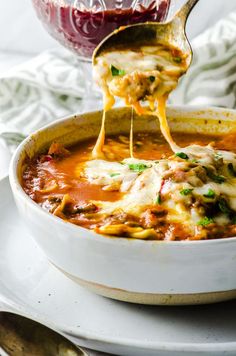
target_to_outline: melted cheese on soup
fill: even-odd
[[[235,218],[236,208],[236,155],[231,152],[216,150],[210,146],[191,145],[168,158],[156,161],[128,158],[119,163],[102,160],[93,160],[86,163],[84,175],[91,184],[100,185],[106,190],[116,190],[125,193],[122,198],[114,202],[107,202],[101,201],[96,203],[99,208],[98,215],[113,216],[123,213],[139,218],[146,214],[148,208],[159,207],[160,211],[165,213],[165,223],[172,224],[180,223],[187,236],[197,239],[207,238],[207,231],[200,227],[215,223],[219,226],[229,224]],[[148,238],[157,234],[150,222],[150,228],[139,228],[137,233],[137,227],[129,227],[128,231],[125,226],[107,223],[97,229],[98,233],[120,235],[123,230],[130,237]]]
[[[101,234],[143,239],[165,240],[206,239],[236,236],[236,154],[227,150],[235,150],[235,144],[236,134],[222,136],[207,136],[196,134],[187,134],[182,132],[174,135],[176,141],[187,147],[173,154],[163,137],[148,133],[139,133],[134,135],[134,158],[128,158],[129,148],[129,137],[124,135],[113,137],[107,137],[103,152],[108,156],[109,160],[99,159],[91,160],[91,154],[94,144],[94,140],[88,141],[66,149],[56,142],[52,144],[47,154],[42,154],[25,162],[25,168],[22,178],[22,185],[28,195],[44,209],[57,216],[67,221],[93,230]],[[205,146],[210,140],[212,145]]]

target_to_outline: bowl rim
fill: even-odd
[[[142,240],[123,237],[109,236],[101,234],[98,234],[93,231],[66,221],[46,211],[38,204],[29,197],[21,186],[17,173],[18,164],[19,158],[25,147],[31,140],[36,135],[40,133],[74,119],[81,115],[88,115],[102,112],[102,110],[93,110],[93,111],[78,113],[67,115],[48,124],[35,131],[23,140],[17,148],[12,156],[9,168],[9,178],[13,196],[17,195],[28,203],[34,211],[36,211],[39,215],[51,220],[51,221],[63,226],[69,226],[69,229],[79,232],[79,231],[84,232],[83,239],[94,239],[99,242],[108,243],[115,243],[122,245],[132,244],[136,246],[145,244],[147,246],[160,244],[174,247],[196,245],[214,245],[236,242],[236,237],[230,237],[217,239],[199,240],[185,240],[177,241],[155,240]],[[186,112],[204,112],[208,111],[220,113],[226,113],[236,114],[236,110],[232,109],[201,105],[178,105],[180,106],[172,105],[168,105],[167,108],[177,112],[179,111]],[[124,107],[113,108],[113,110],[125,109]]]

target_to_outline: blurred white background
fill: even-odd
[[[19,63],[37,54],[46,49],[54,47],[58,45],[46,32],[42,27],[35,14],[31,4],[31,0],[0,0],[0,72],[6,70],[15,64]],[[233,9],[236,9],[236,0],[200,0],[188,24],[188,32],[191,38],[216,22],[219,18],[223,17]],[[172,5],[171,14],[186,1],[184,0],[172,0]]]

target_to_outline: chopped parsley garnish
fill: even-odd
[[[233,216],[231,219],[232,223],[235,224],[236,224],[236,216]]]
[[[111,177],[119,176],[121,174],[119,173],[111,173],[110,176]]]
[[[182,62],[182,58],[178,56],[174,56],[176,57],[173,57],[173,61],[177,63],[181,63]]]
[[[150,76],[149,79],[152,83],[153,82],[155,81],[155,77],[154,76]]]
[[[204,217],[204,218],[198,221],[197,224],[199,226],[206,226],[215,222],[214,221],[212,218]]]
[[[157,195],[156,202],[154,202],[158,205],[161,204],[162,201],[160,193]]]
[[[130,164],[128,165],[129,169],[133,171],[138,173],[142,173],[145,169],[149,168],[146,164],[140,163],[136,163],[138,164]]]
[[[229,173],[234,177],[236,177],[236,172],[232,163],[229,163],[228,166]]]
[[[186,196],[190,194],[191,194],[194,189],[182,189],[180,192],[181,195]]]
[[[187,159],[185,160],[189,159],[188,155],[183,152],[179,152],[175,153],[175,156],[180,158],[183,159]]]
[[[227,202],[224,198],[220,198],[218,201],[218,206],[221,211],[222,212],[226,214],[230,214],[232,212]]]
[[[214,190],[210,189],[209,189],[207,193],[203,195],[204,197],[213,199],[214,197],[215,199],[215,194]]]
[[[225,177],[221,175],[218,175],[214,174],[211,170],[210,171],[208,167],[204,166],[203,167],[206,171],[207,174],[209,178],[213,180],[215,182],[219,184],[223,183],[223,181],[224,183],[226,179]]]
[[[214,156],[215,159],[218,160],[222,159],[222,154],[220,153],[216,153]]]
[[[220,175],[210,174],[210,175],[208,174],[209,177],[215,182],[219,184],[223,183],[223,181],[224,183],[226,179],[225,177]]]
[[[120,76],[125,74],[125,71],[121,69],[116,68],[115,66],[111,65],[111,70],[112,76]]]

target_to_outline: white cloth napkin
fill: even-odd
[[[12,143],[19,141],[23,138],[21,134],[26,135],[48,123],[65,115],[77,112],[82,112],[86,110],[95,110],[101,104],[99,99],[101,98],[100,92],[93,82],[87,80],[91,75],[92,68],[91,63],[79,62],[75,55],[63,48],[46,51],[35,58],[12,69],[0,77],[0,132],[7,142]],[[2,134],[5,132],[18,132],[19,135]]]
[[[58,118],[72,113],[93,110],[101,108],[101,96],[99,91],[93,83],[86,78],[91,77],[91,65],[79,62],[75,55],[62,48],[48,51],[41,54],[32,60],[17,67],[0,77],[0,135],[9,147],[15,146],[22,138],[38,128]],[[236,12],[232,12],[227,18],[221,20],[214,26],[193,40],[192,45],[194,53],[194,58],[191,68],[181,81],[178,87],[170,98],[170,103],[178,105],[183,104],[202,104],[228,107],[232,108],[236,107]]]
[[[171,96],[171,103],[179,105],[183,104],[198,105],[198,104],[205,105],[219,106],[231,108],[236,108],[236,10],[224,19],[220,20],[217,24],[200,35],[193,40],[192,44],[194,56],[192,64],[189,70],[180,83],[178,87]]]

